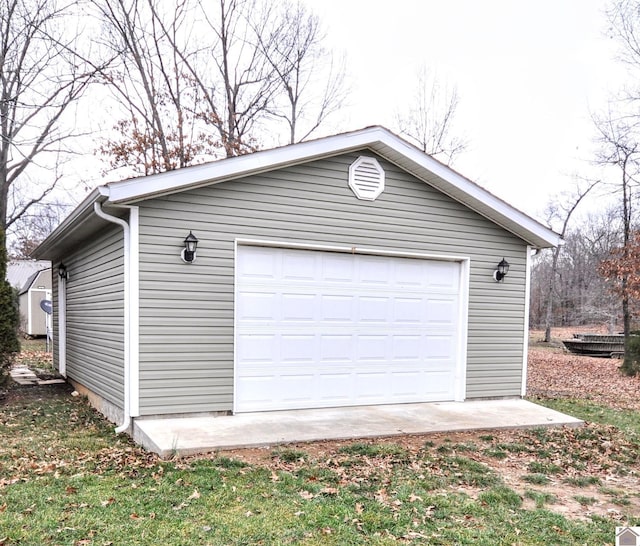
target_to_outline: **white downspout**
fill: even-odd
[[[58,351],[58,370],[61,375],[66,378],[67,374],[66,373],[66,279],[58,275],[58,310],[59,314],[58,321],[58,337],[57,341]]]
[[[104,220],[117,224],[123,228],[124,250],[124,409],[124,416],[123,423],[115,429],[116,434],[126,431],[131,426],[131,418],[139,415],[138,378],[138,308],[137,303],[138,297],[138,207],[126,207],[130,212],[130,224],[118,217],[108,214],[103,211],[99,202],[94,202],[94,209],[97,215]]]

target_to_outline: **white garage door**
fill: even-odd
[[[264,247],[238,246],[236,269],[236,333],[235,412],[453,400],[456,383],[460,332],[459,315],[460,264],[455,262]]]

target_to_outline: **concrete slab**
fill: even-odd
[[[380,437],[408,434],[421,434],[433,432],[568,425],[581,426],[583,421],[524,400],[511,399],[505,400],[410,404],[248,413],[230,416],[169,418],[165,419],[139,419],[134,421],[134,441],[164,457],[179,456],[228,449],[321,440]]]

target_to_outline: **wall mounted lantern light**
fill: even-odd
[[[68,274],[66,266],[62,263],[61,262],[58,268],[58,274],[61,279],[67,280],[68,278]]]
[[[496,269],[493,274],[493,277],[496,282],[501,282],[508,273],[510,265],[504,258],[498,264]]]
[[[182,260],[187,263],[191,263],[195,261],[196,257],[196,252],[198,240],[190,230],[188,236],[184,240],[184,248],[181,253]]]

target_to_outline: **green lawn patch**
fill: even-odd
[[[640,422],[638,411],[612,408],[585,400],[565,398],[559,399],[535,399],[536,403],[573,416],[585,421],[607,425],[612,425],[622,430],[630,432],[635,436],[640,436]]]

